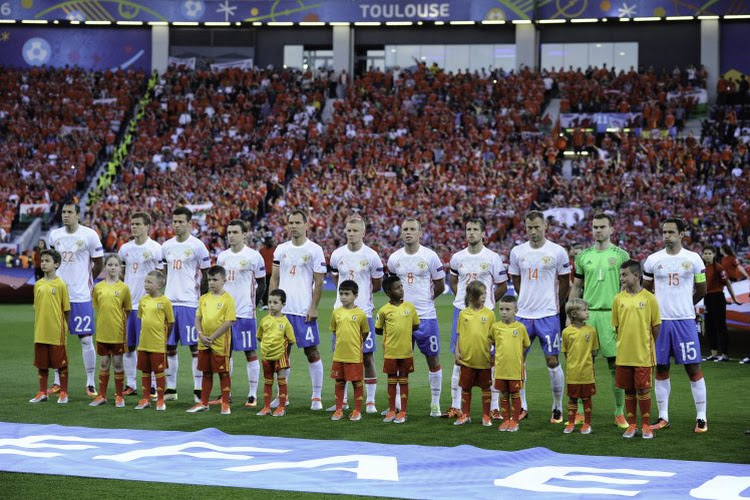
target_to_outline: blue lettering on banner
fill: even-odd
[[[227,435],[213,428],[191,433],[184,432],[86,428],[44,425],[0,423],[0,470],[6,471],[189,484],[359,495],[378,495],[409,498],[495,498],[513,495],[518,498],[571,498],[628,497],[668,499],[696,498],[711,499],[748,498],[741,494],[750,487],[750,465],[559,454],[541,447],[514,452],[486,450],[468,446],[452,448],[339,441],[321,441],[272,437]]]

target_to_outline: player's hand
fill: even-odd
[[[311,306],[308,311],[305,321],[309,323],[316,320],[318,316],[318,311],[316,307],[312,306]]]
[[[454,359],[456,363],[458,363],[463,360],[459,354],[454,354]]]

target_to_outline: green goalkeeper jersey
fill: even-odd
[[[619,274],[621,264],[630,259],[628,252],[612,244],[608,249],[602,251],[593,246],[579,253],[575,260],[575,277],[584,280],[583,299],[587,301],[591,310],[602,309],[611,309],[615,295],[620,292],[620,283]]]

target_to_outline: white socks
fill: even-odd
[[[521,390],[520,391],[521,402],[522,408],[528,411],[528,406],[526,396],[526,384],[527,376],[525,366],[525,362],[524,360],[523,379],[523,385]]]
[[[86,374],[86,386],[98,386],[95,383],[96,357],[96,352],[94,348],[92,336],[89,335],[80,337],[82,352],[83,363]]]
[[[366,403],[375,403],[375,399],[377,383],[365,383],[366,397]],[[368,380],[370,379],[365,379]],[[375,380],[377,379],[372,379]]]
[[[707,421],[706,415],[707,399],[705,379],[701,378],[700,380],[690,382],[693,397],[696,409],[696,419]]]
[[[440,401],[442,381],[442,368],[434,372],[429,372],[429,382],[431,390],[431,405],[438,405],[439,407]]]
[[[564,374],[561,366],[559,365],[554,368],[548,368],[553,400],[552,410],[556,409],[562,411],[562,403],[564,384]]]
[[[500,410],[499,406],[500,392],[496,390],[494,385],[495,377],[494,378],[495,369],[494,364],[491,368],[491,379],[492,383],[491,388],[491,411]]]
[[[459,387],[460,367],[459,365],[454,364],[452,373],[451,378],[451,407],[459,409],[461,408],[461,388]]]
[[[179,362],[179,358],[177,354],[173,355],[167,355],[168,362],[168,366],[166,370],[166,389],[176,389],[177,377]]]
[[[192,370],[194,381],[194,390],[202,390],[202,380],[203,376],[201,371],[199,371],[197,367],[198,363],[197,355],[192,357]],[[191,351],[191,355],[193,354]]]
[[[259,361],[256,359],[247,363],[247,374],[249,385],[248,397],[256,397],[259,379],[260,365]]]
[[[657,406],[659,413],[659,418],[669,422],[669,398],[671,390],[671,384],[670,379],[662,380],[656,379],[654,385]],[[704,394],[703,401],[705,406],[705,381],[703,387]],[[691,383],[691,390],[692,388],[692,381]],[[693,392],[695,398],[695,391],[694,393]]]
[[[312,385],[312,399],[320,399],[321,397],[323,381],[323,364],[321,359],[313,363],[309,363],[309,371],[311,379]]]
[[[137,357],[137,351],[123,353],[123,359],[124,369],[126,377],[126,385],[132,388],[136,389],[138,386],[136,379]]]
[[[60,381],[59,374],[57,369],[54,369],[54,384],[59,386],[60,385]]]

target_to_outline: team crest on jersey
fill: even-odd
[[[684,261],[681,265],[682,268],[686,270],[689,270],[691,266],[691,263],[688,261]]]
[[[223,302],[218,302],[217,305],[217,309],[221,309],[223,305]]]
[[[351,316],[353,317],[351,318],[353,321],[357,321],[358,318],[356,314]]]
[[[150,251],[146,250],[148,251],[144,251],[142,255],[144,260],[150,260],[152,257],[153,256]]]
[[[421,270],[423,270],[427,269],[427,264],[425,261],[421,260],[418,263],[417,267]]]
[[[156,306],[157,310],[159,310],[163,309],[163,304],[159,303],[157,303]]]
[[[279,324],[278,327],[280,330],[283,330],[284,326],[283,324]]]
[[[489,263],[485,262],[482,262],[479,267],[481,271],[486,271],[490,268]]]
[[[519,333],[518,330],[514,329],[512,333],[515,338],[518,334]]]
[[[610,267],[614,267],[615,266],[617,261],[616,260],[614,257],[608,259],[608,263]]]
[[[639,310],[640,309],[644,309],[645,307],[645,302],[641,301],[640,301],[638,305]]]
[[[114,291],[114,296],[116,296],[116,297],[120,295],[120,292],[117,290]]]
[[[193,253],[192,249],[186,249],[184,252],[185,257],[189,257],[193,255]]]
[[[541,259],[542,262],[545,267],[547,267],[551,264],[552,260],[553,259],[549,256],[543,256]]]
[[[311,258],[311,256],[307,254],[306,254],[302,256],[301,261],[306,264],[306,263],[310,262]]]
[[[79,248],[83,248],[84,244],[84,241],[82,240],[77,240],[76,242],[76,246]]]
[[[366,269],[368,265],[368,263],[367,261],[363,259],[364,260],[360,260],[359,263],[361,269]]]
[[[409,316],[410,312],[408,309],[405,309],[404,312],[404,316]]]
[[[249,263],[248,261],[243,259],[239,263],[240,267],[243,268],[247,267]]]
[[[484,323],[488,320],[487,319],[486,316],[481,316],[481,322]]]
[[[591,335],[589,334],[585,334],[584,337],[585,341],[588,342],[589,342]]]
[[[51,294],[55,295],[56,293],[57,295],[57,290],[56,288],[52,288],[51,290]]]

